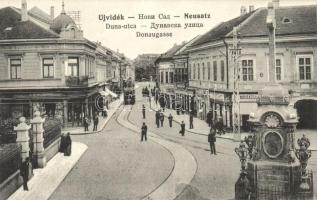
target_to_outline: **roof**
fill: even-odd
[[[28,11],[28,14],[38,19],[39,19],[44,22],[49,24],[53,22],[52,21],[51,16],[46,13],[37,7],[35,5],[33,8]]]
[[[206,33],[202,35],[199,39],[194,42],[193,42],[191,46],[195,46],[221,39],[223,37],[232,31],[234,27],[239,25],[240,24],[255,12],[255,11],[249,13],[230,20],[222,23],[213,28]]]
[[[266,22],[267,15],[268,11],[267,8],[261,8],[254,11],[230,20],[222,23],[212,29],[203,35],[190,46],[192,47],[219,40],[225,37],[232,37],[232,31],[234,27],[240,25],[239,31],[239,35],[243,37],[249,37],[268,36],[268,30]],[[306,34],[317,33],[317,9],[316,5],[307,5],[303,6],[299,6],[279,7],[275,9],[276,25],[276,35]],[[285,18],[289,18],[290,23],[283,22]]]
[[[75,24],[74,20],[69,16],[66,13],[62,12],[61,14],[54,19],[52,25],[51,24],[51,29],[55,31],[56,33],[60,33],[62,29],[62,28],[66,28],[69,24]]]
[[[179,45],[175,44],[174,45],[174,46],[167,51],[156,59],[155,62],[156,63],[163,61],[167,61],[173,58],[173,57],[178,51],[179,50],[186,45],[186,42],[183,42],[183,43]]]
[[[276,8],[275,16],[276,22],[276,35],[283,35],[300,34],[317,33],[317,18],[316,20],[317,15],[316,11],[317,7],[314,5],[310,5],[306,6],[302,6],[282,7]],[[250,18],[248,22],[242,26],[239,30],[240,34],[244,36],[264,36],[268,35],[268,31],[266,23],[266,19],[268,11],[267,9],[260,9],[254,16]],[[291,23],[284,23],[282,20],[286,18],[290,19]]]
[[[47,30],[40,26],[29,20],[24,22],[21,22],[21,15],[18,11],[11,7],[7,7],[0,9],[0,40],[11,39],[38,39],[53,38],[57,38],[60,37],[49,30]]]

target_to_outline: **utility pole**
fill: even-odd
[[[239,92],[240,72],[240,63],[239,61],[241,53],[241,49],[239,47],[238,42],[238,36],[237,27],[233,27],[233,47],[234,48],[230,49],[233,62],[234,70],[234,81],[233,100],[233,128],[234,138],[237,140],[241,140],[240,127],[240,96]]]

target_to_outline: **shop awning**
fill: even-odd
[[[118,95],[110,90],[106,88],[105,91],[107,93],[116,98],[118,97]]]
[[[106,96],[110,95],[108,92],[104,91],[99,91],[99,94],[102,96]]]

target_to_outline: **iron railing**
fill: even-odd
[[[0,183],[2,183],[4,181],[18,170],[19,170],[21,162],[21,149],[22,149],[21,145],[14,143],[10,143],[12,144],[6,144],[0,145]]]

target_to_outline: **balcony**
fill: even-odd
[[[71,87],[88,87],[88,76],[65,76],[65,80],[66,86]]]

